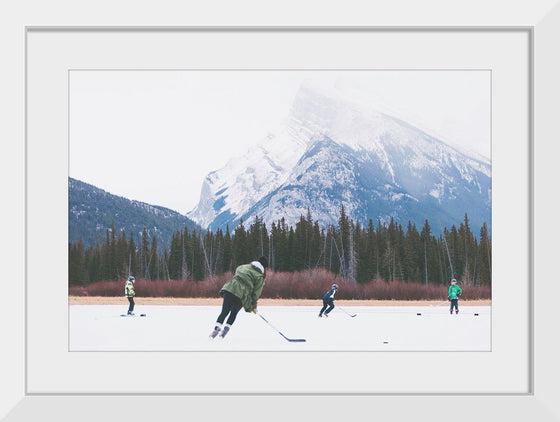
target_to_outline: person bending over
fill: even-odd
[[[238,266],[235,272],[234,277],[223,286],[219,293],[223,296],[222,310],[217,319],[213,330],[210,335],[211,339],[219,335],[222,338],[226,336],[235,320],[238,313],[243,307],[246,312],[252,312],[256,313],[257,305],[257,301],[260,296],[265,283],[266,271],[268,264],[266,257],[262,256],[257,260],[250,263]]]

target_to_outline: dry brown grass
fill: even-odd
[[[449,286],[442,285],[397,281],[386,282],[381,280],[375,280],[365,283],[358,283],[343,279],[335,274],[323,269],[317,269],[310,271],[303,271],[291,273],[267,271],[266,284],[260,299],[303,300],[307,299],[314,301],[324,295],[330,288],[333,283],[339,284],[340,288],[336,296],[337,300],[416,301],[446,301]],[[219,291],[224,284],[231,279],[232,274],[224,274],[198,282],[185,280],[156,280],[152,281],[137,279],[135,285],[137,297],[142,298],[208,298],[217,297]],[[69,286],[69,296],[97,296],[116,297],[124,294],[124,281],[99,281],[86,286]],[[475,300],[491,299],[491,286],[464,287],[462,298],[464,302]]]

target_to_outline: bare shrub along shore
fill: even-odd
[[[375,280],[365,283],[357,283],[342,279],[338,276],[326,270],[318,269],[314,270],[290,273],[268,271],[266,283],[261,296],[262,299],[320,299],[333,283],[339,284],[340,288],[336,296],[338,300],[420,301],[443,301],[447,299],[449,285],[441,284]],[[182,280],[148,280],[136,279],[135,286],[137,298],[216,298],[221,287],[232,277],[232,273],[216,276],[202,281]],[[118,297],[124,295],[124,280],[116,281],[101,281],[92,283],[86,286],[70,286],[69,295],[73,297]],[[461,285],[463,292],[461,299],[465,301],[491,300],[491,288],[487,286],[473,286]]]

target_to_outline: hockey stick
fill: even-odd
[[[443,306],[443,305],[448,303],[450,301],[448,300],[445,301],[437,304],[432,304],[429,306]]]
[[[341,307],[339,306],[337,307],[351,317],[355,317],[358,315],[356,314],[351,314]]]
[[[270,323],[268,320],[263,317],[260,313],[256,312],[254,312],[258,315],[270,326],[275,330],[285,339],[290,342],[304,342],[307,340],[303,339],[291,339],[287,337]]]

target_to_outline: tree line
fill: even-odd
[[[350,219],[342,206],[337,224],[322,228],[313,220],[310,210],[294,226],[288,226],[284,219],[272,223],[269,229],[259,216],[249,226],[242,220],[231,233],[229,227],[207,232],[185,229],[174,232],[169,247],[158,253],[157,238],[148,236],[146,229],[135,239],[132,233],[128,234],[122,229],[118,234],[113,224],[102,239],[98,238],[95,245],[85,248],[82,239],[69,244],[69,285],[86,285],[95,281],[123,279],[130,275],[147,280],[200,280],[234,271],[237,266],[263,256],[267,257],[272,271],[291,272],[323,268],[346,279],[360,283],[376,280],[447,284],[452,277],[470,286],[491,286],[491,242],[486,222],[482,226],[478,237],[472,232],[467,214],[458,227],[444,228],[436,237],[427,219],[421,229],[409,221],[405,228],[391,218],[389,223],[369,220],[368,226],[364,226]]]

